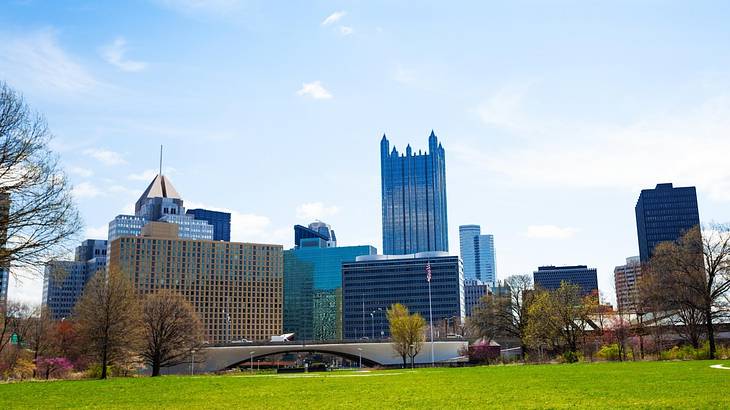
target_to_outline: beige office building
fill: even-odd
[[[626,313],[635,313],[638,306],[639,299],[639,283],[642,272],[642,267],[639,257],[636,256],[625,259],[627,264],[615,267],[614,274],[615,286],[618,308],[619,312]]]
[[[283,258],[281,245],[258,244],[186,239],[179,238],[176,224],[161,222],[150,222],[142,229],[142,236],[123,236],[109,243],[109,268],[118,268],[128,275],[141,294],[152,293],[159,289],[171,289],[185,296],[195,308],[204,326],[208,343],[223,343],[239,340],[263,341],[282,333]]]

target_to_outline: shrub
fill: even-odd
[[[565,351],[567,352],[563,353],[562,358],[564,363],[575,363],[579,361],[579,359],[575,352],[569,351]]]
[[[598,357],[610,361],[615,361],[620,359],[619,354],[619,349],[618,344],[615,343],[602,346],[598,353]]]

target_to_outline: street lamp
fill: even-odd
[[[191,358],[190,369],[191,375],[194,375],[194,364],[195,362],[194,355],[196,351],[195,349],[191,349]]]
[[[371,340],[374,340],[374,314],[379,311],[382,312],[382,308],[377,308],[379,309],[374,310],[370,313],[371,319]],[[382,321],[380,322],[381,326],[381,339],[382,337]]]
[[[415,359],[413,354],[415,346],[413,345],[415,344],[410,344],[409,347],[409,355],[411,359],[411,364],[412,370],[414,367],[414,359]]]
[[[256,351],[251,351],[250,354],[250,371],[252,375],[253,373],[253,356],[255,352]]]
[[[359,356],[359,368],[362,369],[362,348],[357,348]]]

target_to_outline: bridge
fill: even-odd
[[[331,354],[357,362],[362,359],[363,366],[395,366],[402,365],[402,358],[395,353],[391,342],[349,341],[339,342],[292,342],[248,343],[232,344],[207,347],[195,353],[193,368],[195,373],[209,373],[232,368],[244,363],[274,354],[303,352]],[[442,340],[433,342],[434,362],[442,364],[451,363],[466,362],[467,358],[463,355],[468,347],[468,342],[463,340]],[[425,342],[420,352],[415,358],[415,363],[420,365],[431,363],[431,342]],[[162,370],[164,374],[182,374],[191,373],[192,354],[189,363]]]

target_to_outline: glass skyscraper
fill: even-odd
[[[676,241],[687,231],[700,224],[696,191],[695,187],[682,187],[674,188],[672,183],[657,184],[655,189],[642,190],[635,208],[640,257],[641,262],[648,262],[652,256],[655,246],[662,242],[669,241]]]
[[[496,260],[494,246],[494,239],[493,235],[481,235],[481,229],[479,225],[463,225],[459,227],[460,239],[460,252],[463,262],[465,279],[469,279],[478,280],[493,286],[496,281]]]
[[[191,216],[195,219],[198,220],[206,221],[213,226],[213,240],[229,242],[230,241],[231,225],[231,214],[226,212],[215,211],[204,209],[188,209],[185,214]]]
[[[404,155],[400,154],[394,146],[391,151],[388,139],[384,135],[381,142],[382,216],[383,228],[383,253],[387,255],[402,255],[433,251],[448,252],[448,237],[445,169],[445,152],[432,130],[429,140],[429,152],[415,154],[409,144]]]

